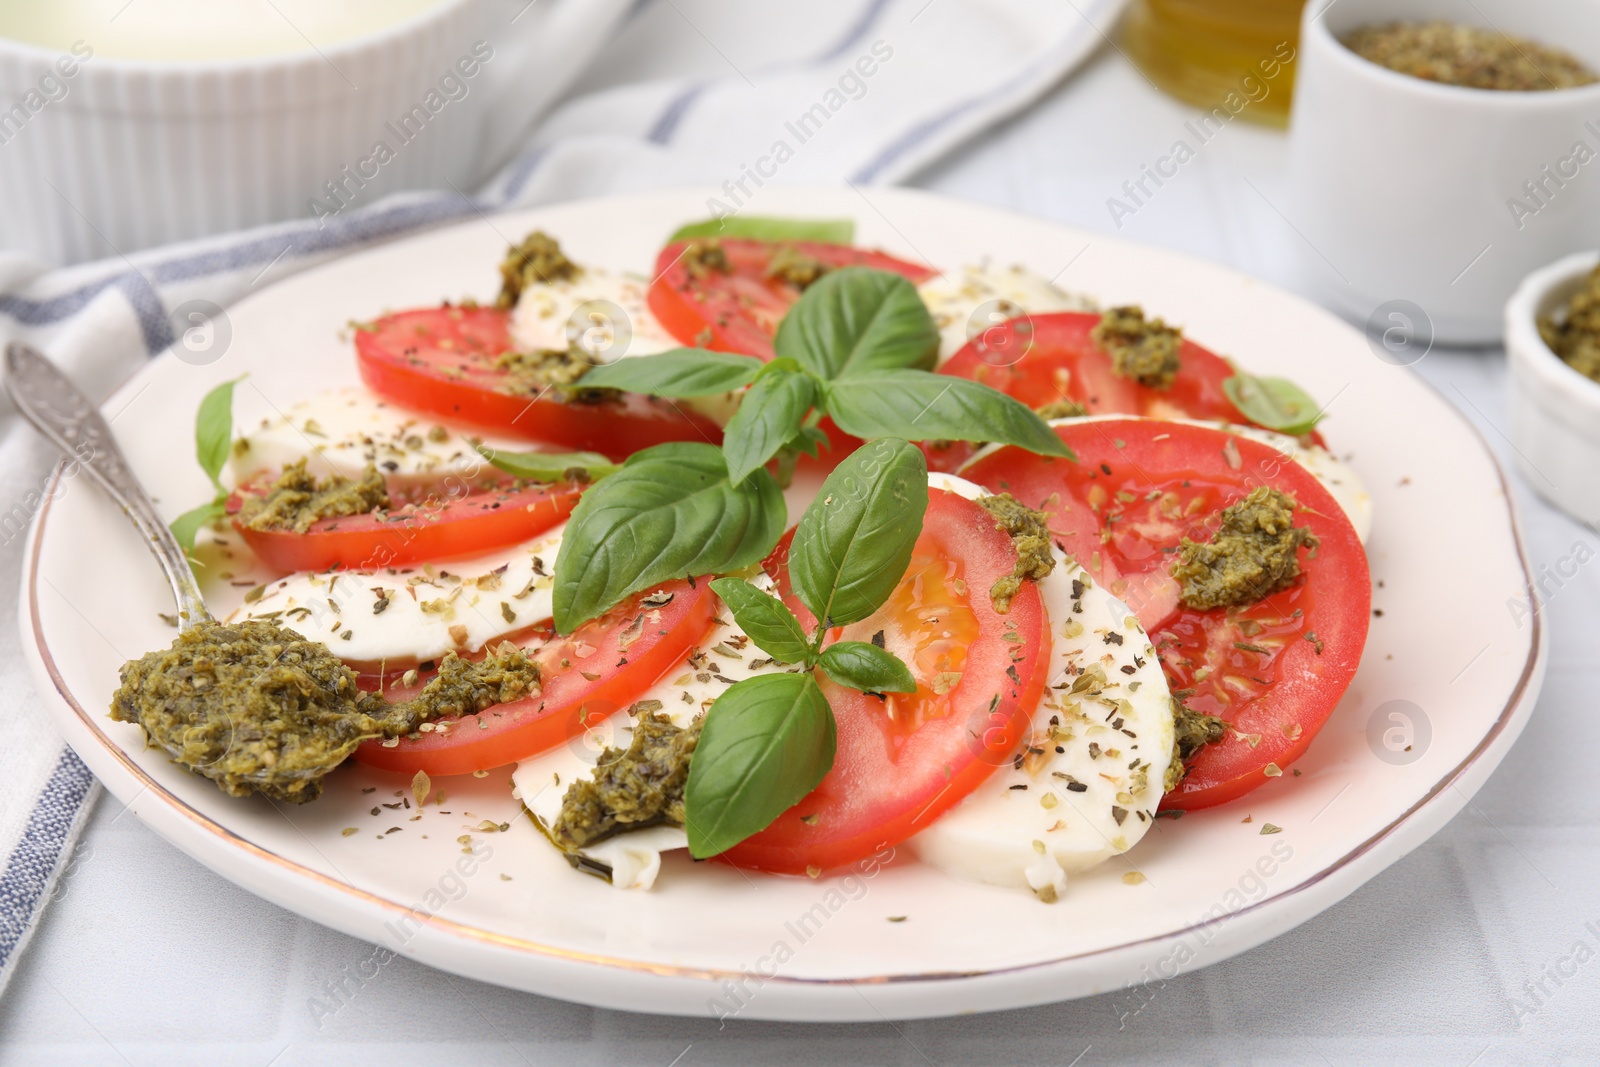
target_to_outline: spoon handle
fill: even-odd
[[[185,554],[132,471],[115,441],[111,429],[93,405],[43,354],[25,344],[15,341],[6,347],[6,390],[24,417],[55,445],[82,465],[136,525],[169,581],[185,628],[209,617]]]

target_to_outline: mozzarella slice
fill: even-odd
[[[577,346],[598,362],[612,362],[622,357],[652,354],[681,346],[659,323],[647,306],[649,278],[586,266],[573,279],[525,286],[511,316],[511,337],[521,351],[564,350]]]
[[[470,560],[368,572],[300,572],[267,584],[264,593],[229,616],[228,621],[267,618],[312,640],[323,642],[344,660],[369,664],[404,664],[435,659],[449,651],[470,652],[551,617],[554,565],[565,526],[515,548]]]
[[[669,715],[675,725],[686,727],[696,715],[702,714],[733,683],[753,676],[790,669],[775,663],[754,645],[726,611],[701,646],[680,669],[673,671],[638,699],[662,701],[661,712]],[[559,814],[567,788],[575,780],[589,776],[606,747],[626,750],[631,741],[633,719],[624,710],[592,726],[568,745],[517,764],[512,782],[524,806],[545,826],[552,825]],[[619,834],[584,848],[580,854],[588,863],[611,869],[611,884],[617,888],[651,889],[659,872],[662,853],[689,847],[683,828],[664,825]],[[771,581],[764,575],[751,580],[759,587],[771,591]]]
[[[1034,713],[1030,737],[1018,760],[999,769],[975,791],[907,844],[926,862],[958,876],[987,883],[1030,888],[1043,899],[1053,900],[1064,890],[1067,878],[1130,849],[1150,827],[1172,757],[1174,730],[1170,693],[1152,645],[1127,606],[1096,584],[1085,571],[1056,548],[1056,569],[1038,584],[1053,631],[1047,691]],[[985,491],[957,477],[930,475],[930,483],[975,499]]]
[[[357,386],[320,392],[266,419],[235,442],[229,459],[236,483],[263,471],[276,471],[304,457],[315,474],[359,478],[370,463],[386,474],[404,477],[456,474],[471,478],[490,469],[461,432],[423,416],[401,409]],[[490,439],[486,445],[526,451],[527,444],[504,439]]]
[[[1089,298],[1063,291],[1042,275],[1021,266],[999,267],[984,263],[945,272],[923,283],[918,290],[940,330],[941,339],[939,359],[942,364],[974,336],[993,325],[1024,314],[1095,310],[1096,304]]]

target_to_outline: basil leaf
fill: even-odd
[[[1322,417],[1319,405],[1295,384],[1287,379],[1237,374],[1223,381],[1223,388],[1228,397],[1245,417],[1256,424],[1288,435],[1297,436],[1310,432]]]
[[[810,672],[761,675],[736,683],[719,697],[708,712],[691,762],[685,793],[685,820],[690,852],[697,859],[721,853],[763,829],[814,789],[832,766],[836,745],[836,726],[830,706]]]
[[[681,227],[668,239],[667,244],[694,238],[745,238],[772,242],[803,241],[848,245],[854,240],[855,223],[849,219],[809,219],[729,215],[688,224]]]
[[[619,467],[603,455],[592,452],[570,452],[564,453],[532,452],[518,453],[492,449],[475,442],[473,448],[495,467],[518,478],[541,482],[554,482],[567,480],[568,472],[576,470],[584,472],[587,481],[596,481],[616,471]]]
[[[819,458],[820,448],[831,447],[832,442],[826,433],[813,426],[805,426],[787,443],[785,447],[814,459]]]
[[[847,433],[863,438],[896,437],[917,440],[946,439],[1013,444],[1039,454],[1075,459],[1074,454],[1036,413],[1016,400],[986,385],[954,376],[907,370],[878,370],[850,376],[849,380],[828,384],[824,404],[837,425]]]
[[[220,475],[228,459],[232,443],[232,403],[234,387],[242,377],[219,385],[206,394],[198,408],[195,433],[197,460],[219,494],[226,492],[220,481]]]
[[[760,590],[742,578],[719,578],[711,583],[713,589],[728,607],[737,623],[759,648],[782,663],[802,663],[811,653],[807,637],[798,620],[781,600]]]
[[[802,421],[817,400],[818,392],[816,380],[804,372],[769,366],[753,383],[725,428],[723,448],[731,481],[739,483],[752,471],[762,466],[800,432]]]
[[[169,524],[175,538],[186,555],[192,556],[199,530],[215,522],[226,514],[225,498],[220,498],[190,510],[180,515]]]
[[[781,321],[773,341],[777,355],[791,358],[825,381],[870,370],[889,368],[933,368],[938,350],[940,333],[912,283],[899,274],[860,267],[848,267],[828,272],[806,290]]]
[[[750,383],[763,367],[762,361],[752,357],[701,349],[681,348],[655,354],[622,359],[590,369],[577,383],[580,387],[601,387],[670,398],[689,398],[726,393]]]
[[[633,454],[619,469],[582,495],[568,522],[556,563],[552,605],[556,628],[563,634],[604,612],[629,595],[669,579],[721,573],[757,563],[769,553],[783,531],[787,515],[781,491],[769,473],[759,469],[738,486],[730,483],[722,451],[708,444],[681,442],[655,446]]]
[[[906,571],[915,541],[920,534],[928,500],[926,461],[920,449],[902,440],[885,439],[869,443],[851,454],[829,475],[799,522],[790,548],[789,571],[797,595],[824,626],[841,625],[867,618],[886,600]]]
[[[856,641],[840,641],[824,649],[819,659],[819,665],[835,683],[868,693],[911,693],[917,691],[917,684],[907,665],[894,654],[872,644]]]

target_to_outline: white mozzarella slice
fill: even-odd
[[[404,664],[435,659],[449,651],[471,652],[552,616],[553,568],[564,526],[525,544],[490,555],[438,565],[424,565],[367,572],[300,572],[269,583],[260,596],[233,613],[227,621],[266,618],[326,645],[344,660],[369,664]]]
[[[489,464],[472,448],[465,435],[426,416],[404,410],[357,386],[320,392],[266,419],[235,441],[229,462],[237,482],[263,471],[276,471],[303,458],[308,460],[308,468],[320,476],[335,474],[358,479],[370,463],[386,474],[403,477],[457,474],[469,477],[488,472]],[[484,443],[514,450],[527,450],[527,444],[492,438]]]
[[[1026,314],[1095,310],[1095,304],[1089,298],[1065,292],[1042,275],[1021,266],[1000,267],[984,263],[945,272],[923,283],[918,290],[940,330],[940,363],[948,359],[978,333],[1007,319]]]
[[[1016,761],[1005,765],[934,824],[908,842],[922,860],[957,876],[993,884],[1031,888],[1041,899],[1054,900],[1064,891],[1067,877],[1131,849],[1151,825],[1173,754],[1174,728],[1170,693],[1153,648],[1130,610],[1057,549],[1055,570],[1039,584],[1053,632],[1047,690],[1034,714],[1030,737]]]
[[[639,699],[659,701],[676,726],[684,727],[705,710],[733,681],[789,669],[774,663],[748,639],[726,611],[703,645],[679,670],[670,673]],[[518,763],[512,780],[523,805],[547,827],[557,818],[567,789],[573,781],[589,776],[605,748],[626,749],[631,741],[633,718],[624,710],[593,725],[568,745]],[[619,834],[584,848],[580,854],[591,863],[611,869],[613,887],[650,889],[659,873],[661,853],[689,847],[683,828],[663,825]],[[770,592],[771,582],[763,575],[753,582]]]
[[[649,278],[592,267],[584,267],[573,279],[525,286],[512,313],[510,328],[512,338],[520,351],[565,350],[576,347],[593,356],[597,362],[611,362],[623,357],[652,354],[681,346],[658,322],[647,306]]]

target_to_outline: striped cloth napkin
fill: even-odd
[[[0,341],[27,340],[50,354],[91,396],[102,396],[174,341],[173,308],[197,298],[224,306],[262,286],[356,248],[443,223],[507,209],[623,191],[700,184],[721,190],[707,211],[759,210],[759,189],[770,183],[895,183],[1043,95],[1106,38],[1123,0],[818,0],[727,5],[714,0],[637,0],[593,66],[532,132],[525,150],[481,189],[404,193],[370,203],[328,200],[302,220],[132,255],[52,271],[0,250]],[[0,751],[0,990],[73,853],[76,835],[100,787],[60,738],[23,662],[18,629],[0,631],[0,715],[8,736]],[[15,604],[27,526],[57,457],[0,397],[0,598]]]

